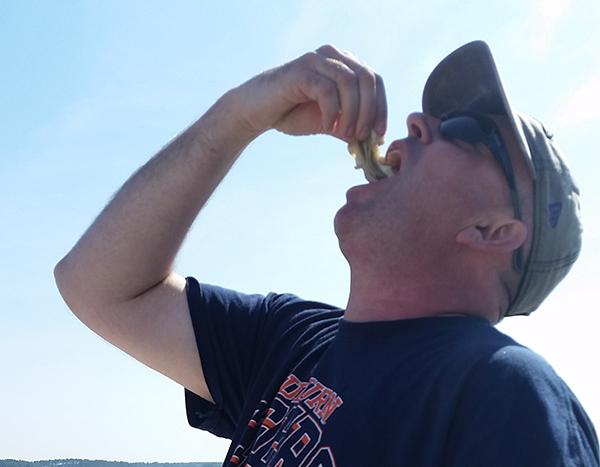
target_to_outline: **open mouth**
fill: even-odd
[[[391,169],[393,173],[397,173],[400,169],[402,161],[402,153],[400,149],[389,147],[385,157],[383,161],[383,164]]]

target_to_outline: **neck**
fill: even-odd
[[[376,321],[406,319],[440,316],[478,316],[487,317],[480,312],[481,308],[474,306],[470,300],[472,293],[457,288],[456,284],[448,282],[448,275],[444,278],[436,278],[430,275],[403,277],[388,275],[383,277],[371,274],[360,274],[356,271],[351,271],[350,293],[345,313],[345,319],[352,321]]]

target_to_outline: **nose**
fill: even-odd
[[[402,159],[407,157],[415,147],[409,143],[417,141],[422,144],[429,144],[433,142],[436,137],[435,129],[436,125],[434,118],[421,112],[414,112],[408,115],[407,119],[408,137],[394,141],[388,148],[385,158],[385,164],[390,166],[397,172],[402,164]]]
[[[415,112],[408,115],[407,120],[408,136],[418,139],[422,144],[428,144],[432,141],[433,137],[433,133],[425,114],[421,112]]]

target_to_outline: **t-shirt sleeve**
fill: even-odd
[[[520,346],[511,346],[500,350],[484,361],[475,366],[466,383],[456,409],[445,451],[447,461],[444,465],[456,467],[498,467],[503,466],[526,467],[590,467],[599,465],[598,441],[593,425],[575,396],[563,381],[543,359],[528,349]]]
[[[188,421],[191,426],[208,431],[218,436],[231,438],[246,405],[258,402],[248,400],[267,388],[275,375],[289,356],[289,350],[306,324],[320,317],[316,310],[324,305],[305,301],[292,294],[251,295],[208,284],[199,284],[193,277],[188,277],[186,288],[189,309],[204,374],[210,392],[214,400],[214,404],[185,389],[185,402]]]

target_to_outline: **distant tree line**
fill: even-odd
[[[76,459],[60,459],[52,460],[26,461],[10,459],[0,459],[0,467],[221,467],[221,463],[192,462],[190,463],[161,463],[157,462],[147,463],[138,462],[134,463],[115,461]]]

